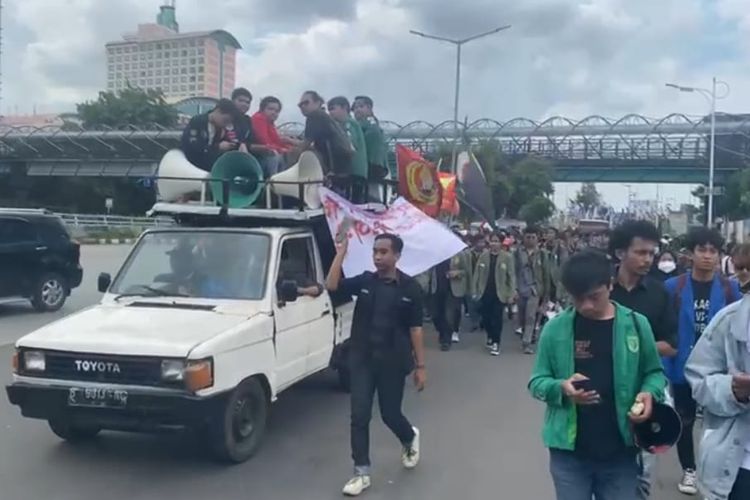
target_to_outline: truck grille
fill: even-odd
[[[45,351],[46,369],[43,374],[38,374],[25,372],[24,374],[64,380],[74,380],[92,382],[99,382],[128,385],[167,386],[161,379],[161,359],[157,358],[126,356],[119,356],[63,352]]]

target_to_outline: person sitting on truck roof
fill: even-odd
[[[304,141],[301,146],[303,150],[314,150],[321,160],[325,173],[329,177],[332,188],[344,195],[349,188],[352,171],[352,161],[355,151],[344,129],[323,109],[324,100],[316,91],[306,91],[302,96],[298,105],[306,120],[304,135]]]
[[[183,131],[180,148],[189,162],[202,170],[210,172],[214,163],[224,152],[236,149],[237,145],[226,138],[226,128],[231,126],[238,113],[234,103],[228,99],[221,99],[210,112],[193,117]]]

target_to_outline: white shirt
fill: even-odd
[[[745,456],[743,462],[741,466],[742,469],[750,470],[750,441],[749,439],[745,447]]]

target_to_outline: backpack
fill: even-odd
[[[719,273],[719,276],[724,293],[725,301],[725,306],[729,305],[736,301],[732,288],[730,280]],[[675,311],[679,312],[681,308],[681,293],[687,283],[687,273],[678,276],[675,292]]]

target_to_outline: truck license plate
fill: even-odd
[[[68,396],[68,406],[75,406],[113,408],[124,408],[127,404],[128,395],[127,391],[123,390],[108,388],[70,388]]]

